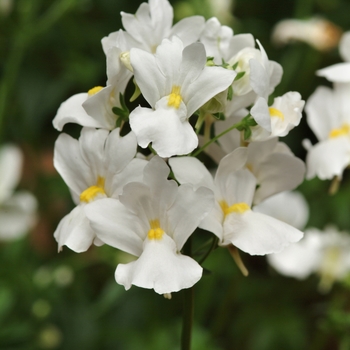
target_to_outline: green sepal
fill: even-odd
[[[220,120],[222,121],[226,119],[225,115],[223,114],[225,113],[220,112],[218,113],[211,114],[213,115],[213,116],[216,120]]]
[[[248,140],[251,136],[252,135],[252,131],[251,131],[250,127],[248,127],[244,129],[244,140]]]
[[[134,78],[133,81],[135,89],[134,92],[129,101],[132,102],[136,100],[141,94],[141,91]]]
[[[232,67],[232,68],[234,71],[237,67],[239,62],[237,61]]]
[[[234,80],[234,81],[238,81],[240,79],[245,75],[245,71],[241,71],[243,72],[239,72],[236,76]]]
[[[233,97],[233,89],[231,84],[228,89],[227,96],[227,100],[231,101]]]

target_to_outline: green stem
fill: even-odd
[[[183,322],[182,329],[181,346],[181,350],[191,350],[192,330],[194,315],[194,287],[191,288],[183,290]],[[191,256],[192,251],[191,236],[184,247],[184,254]]]
[[[244,121],[241,121],[233,125],[229,128],[222,132],[218,135],[214,137],[210,140],[204,144],[204,145],[191,155],[191,156],[195,157],[198,155],[207,147],[212,143],[216,141],[221,137],[230,131],[237,128],[242,126],[246,124],[245,123]]]

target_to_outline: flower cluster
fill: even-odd
[[[183,254],[183,247],[195,230],[199,228],[213,233],[213,239],[219,246],[236,247],[252,255],[263,255],[280,251],[288,245],[301,239],[302,232],[284,222],[255,210],[255,206],[274,194],[294,188],[303,181],[305,166],[278,137],[284,136],[300,122],[304,102],[298,92],[289,92],[279,97],[269,106],[267,100],[282,77],[282,66],[268,58],[263,46],[249,34],[234,35],[229,27],[221,25],[215,17],[207,20],[200,16],[188,17],[173,25],[173,9],[167,0],[151,0],[141,4],[135,15],[121,13],[124,28],[101,40],[107,63],[107,81],[105,87],[97,87],[71,97],[61,105],[53,121],[53,126],[61,132],[66,123],[72,122],[83,126],[79,140],[74,139],[65,133],[61,134],[55,144],[54,164],[71,191],[76,206],[60,223],[54,235],[60,248],[65,245],[77,252],[84,252],[92,245],[107,244],[137,257],[132,263],[118,265],[115,275],[116,281],[127,289],[134,285],[155,290],[158,294],[166,294],[191,287],[202,277],[202,267],[194,258]],[[214,178],[197,156],[202,156],[204,150],[218,165]],[[128,84],[135,84],[135,94],[126,100],[125,92]],[[130,111],[129,101],[145,101],[147,105],[140,105]]]

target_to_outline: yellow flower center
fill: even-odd
[[[275,108],[271,107],[269,109],[270,117],[276,117],[282,119],[280,120],[284,120],[284,114],[279,110]]]
[[[332,129],[329,134],[329,138],[336,138],[341,136],[345,136],[350,134],[350,125],[348,124],[343,124],[340,128],[336,129]]]
[[[101,86],[97,86],[93,88],[88,91],[88,95],[91,96],[95,95],[97,93],[104,88]]]
[[[164,230],[160,227],[160,223],[158,219],[154,219],[149,221],[150,225],[150,229],[148,232],[148,237],[151,241],[152,239],[156,240],[160,240],[162,237],[164,233]]]
[[[176,85],[173,85],[171,93],[169,96],[168,102],[168,106],[173,107],[177,109],[179,108],[182,100],[182,98],[180,94],[181,87]]]
[[[85,190],[80,194],[80,201],[83,202],[88,203],[92,201],[96,198],[97,195],[101,194],[105,196],[106,196],[106,194],[104,190],[104,186],[105,180],[104,178],[99,176],[96,185],[91,186]]]
[[[236,203],[230,206],[229,206],[225,200],[223,200],[219,202],[221,208],[223,212],[225,217],[229,214],[232,213],[237,213],[242,214],[248,210],[250,210],[250,208],[248,204],[244,202]]]

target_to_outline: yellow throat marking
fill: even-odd
[[[250,208],[248,204],[244,202],[236,203],[230,206],[228,206],[227,202],[224,200],[223,200],[219,202],[221,208],[223,212],[225,217],[229,214],[231,213],[235,213],[242,214],[248,210],[250,210]]]
[[[80,194],[80,201],[83,202],[88,203],[94,200],[97,195],[100,194],[101,194],[105,196],[106,194],[104,190],[104,186],[105,180],[104,178],[99,176],[96,185],[91,186],[85,190]]]
[[[160,240],[162,237],[164,233],[164,230],[160,227],[160,223],[158,219],[154,219],[149,221],[150,225],[150,229],[148,232],[148,238],[151,240]]]
[[[332,129],[329,134],[329,138],[336,138],[342,136],[346,136],[350,134],[350,125],[348,124],[343,124],[340,128],[336,129]]]
[[[88,95],[89,97],[94,95],[99,92],[99,91],[103,89],[103,87],[101,86],[97,86],[93,88],[88,91]]]
[[[284,120],[284,114],[279,110],[275,108],[271,107],[269,109],[270,117],[277,117],[281,119],[282,120]]]
[[[182,98],[180,94],[181,87],[177,85],[173,85],[172,90],[169,96],[168,103],[168,105],[169,107],[173,107],[177,109],[179,108],[182,101]]]

